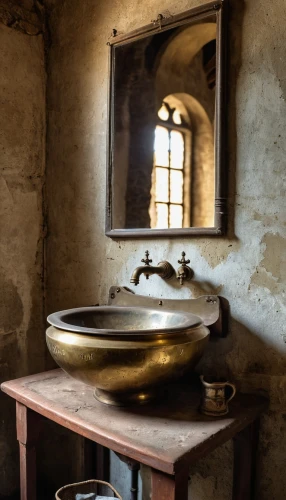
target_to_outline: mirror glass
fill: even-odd
[[[155,30],[151,33],[112,45],[111,90],[111,115],[110,158],[111,184],[109,193],[111,229],[128,230],[138,229],[151,230],[171,230],[187,228],[212,228],[215,224],[215,140],[217,72],[217,16],[212,14],[202,19],[190,21],[178,26]]]

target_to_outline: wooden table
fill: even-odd
[[[197,461],[228,440],[234,438],[233,500],[254,500],[255,459],[258,439],[258,418],[267,405],[267,400],[260,396],[254,395],[238,394],[230,404],[230,413],[224,417],[218,418],[207,417],[198,413],[200,393],[189,385],[172,386],[163,401],[140,407],[118,408],[104,405],[95,400],[92,388],[74,380],[59,369],[3,383],[1,389],[16,400],[17,424],[17,434],[20,450],[21,500],[36,500],[36,446],[40,421],[43,416],[71,430],[84,437],[125,456],[152,467],[152,500],[188,500],[188,477],[189,465]]]

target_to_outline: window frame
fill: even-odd
[[[152,203],[156,206],[158,204],[167,205],[168,215],[168,226],[159,228],[158,226],[150,228],[153,230],[166,229],[179,229],[188,228],[191,220],[191,172],[191,165],[192,161],[191,156],[191,138],[192,134],[191,127],[182,119],[182,124],[176,124],[172,119],[173,114],[166,120],[158,119],[156,126],[160,126],[166,128],[168,131],[169,142],[168,159],[168,166],[157,165],[154,160],[152,176],[156,177],[156,169],[159,168],[168,170],[168,202],[157,201],[155,196],[152,195],[149,211],[150,212]],[[184,147],[183,169],[176,169],[171,167],[171,157],[172,151],[170,150],[171,138],[171,130],[179,131],[183,135]],[[182,203],[171,202],[170,179],[171,171],[181,171],[183,175],[182,192]],[[182,226],[170,226],[170,206],[182,206]],[[188,185],[188,194],[186,191],[186,185]],[[152,192],[154,187],[152,181]],[[188,176],[188,182],[185,181]]]

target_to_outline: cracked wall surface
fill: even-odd
[[[45,363],[44,322],[43,307],[43,199],[42,194],[44,179],[45,141],[45,75],[43,42],[42,37],[29,37],[0,23],[0,101],[1,105],[0,122],[0,382],[44,370]],[[9,495],[18,487],[18,453],[15,432],[15,403],[0,391],[0,499]]]

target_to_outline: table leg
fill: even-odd
[[[256,420],[240,432],[233,438],[234,448],[233,484],[232,500],[255,500],[255,483],[256,461],[256,456],[258,444],[259,430],[259,421]]]
[[[95,467],[94,460],[94,449],[96,444],[88,439],[81,436],[77,436],[79,437],[79,441],[77,445],[78,447],[76,459],[76,473],[75,477],[78,482],[87,480],[95,478],[94,465]]]
[[[37,500],[36,485],[36,450],[35,446],[39,436],[40,428],[41,416],[20,403],[16,401],[16,414],[17,438],[19,442],[20,462],[20,482],[21,500]]]
[[[138,477],[140,468],[140,464],[139,462],[135,460],[125,456],[119,453],[115,453],[121,461],[127,464],[128,468],[131,472],[131,476],[130,493],[131,493],[130,500],[137,500],[138,496]]]
[[[188,469],[184,469],[174,475],[175,476],[167,474],[155,469],[151,469],[151,500],[188,500]]]
[[[109,451],[109,449],[97,443],[96,445],[95,452],[95,468],[96,478],[105,481],[109,482],[110,457]]]

